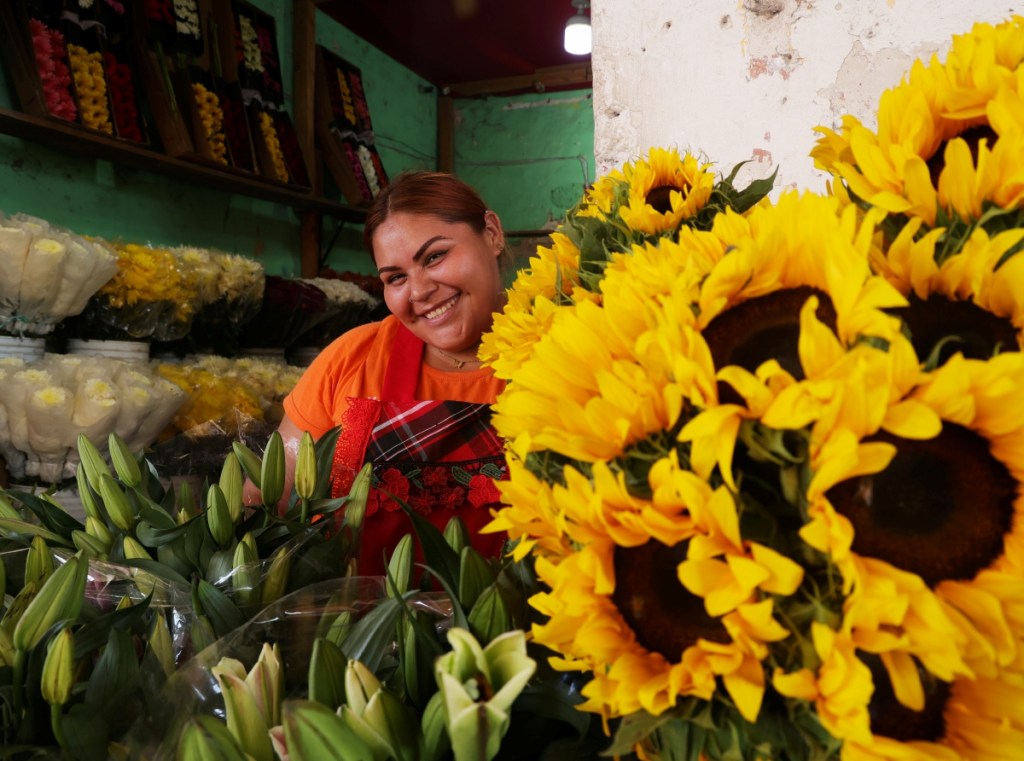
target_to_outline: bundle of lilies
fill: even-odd
[[[946,59],[920,63],[880,101],[877,133],[847,116],[839,132],[824,128],[813,157],[834,177],[830,196],[785,191],[773,205],[718,180],[692,156],[661,149],[599,180],[518,278],[480,353],[509,384],[496,403],[495,426],[509,442],[510,481],[500,484],[505,504],[492,526],[518,540],[518,557],[533,556],[545,589],[530,601],[547,619],[533,629],[534,638],[557,652],[553,666],[585,675],[585,708],[619,722],[611,752],[672,759],[993,759],[1014,757],[1024,745],[1024,332],[1024,230],[1019,173],[1024,152],[1024,17],[996,26],[980,24],[954,40]]]

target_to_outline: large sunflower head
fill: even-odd
[[[1020,101],[1021,63],[1024,59],[1024,17],[1016,17],[1000,25],[978,24],[967,34],[955,36],[945,61],[934,56],[927,65],[918,60],[901,83],[883,94],[877,111],[878,130],[872,131],[853,117],[844,117],[838,132],[824,126],[816,129],[822,134],[812,154],[818,167],[831,173],[862,206],[878,208],[891,216],[886,225],[892,238],[908,218],[922,218],[927,225],[951,228],[946,235],[952,245],[978,224],[992,230],[1007,229],[1007,212],[1020,224],[1022,208],[1017,174],[1024,148],[1020,135],[1024,128],[1024,112]],[[993,206],[1003,210],[1003,218],[996,220],[988,213]]]

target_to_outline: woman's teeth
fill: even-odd
[[[453,297],[453,298],[434,309],[424,315],[428,319],[434,319],[444,314],[453,307],[457,297]]]

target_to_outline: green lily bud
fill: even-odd
[[[355,477],[349,492],[345,510],[345,523],[354,528],[361,527],[365,514],[372,474],[371,464],[365,463]]]
[[[85,526],[85,532],[104,545],[108,550],[113,540],[113,536],[105,523],[91,516],[87,516]]]
[[[24,611],[13,632],[13,645],[20,651],[32,650],[39,642],[47,630],[60,620],[76,620],[81,609],[89,562],[75,555],[52,573]]]
[[[42,672],[41,685],[42,696],[46,702],[52,705],[63,705],[68,702],[74,682],[74,638],[70,628],[64,628],[55,636],[51,640],[48,646]]]
[[[461,551],[458,595],[459,601],[466,610],[471,610],[485,589],[495,582],[496,576],[485,558],[471,546],[467,545]]]
[[[240,605],[245,606],[253,605],[259,602],[260,586],[259,571],[256,564],[258,559],[252,544],[245,540],[252,537],[248,532],[244,538],[235,547],[232,560],[233,572],[231,576],[231,583],[233,592]]]
[[[423,761],[437,761],[446,756],[452,746],[447,733],[446,725],[444,697],[441,692],[435,692],[424,709],[421,719],[421,728],[424,746]]]
[[[122,482],[131,488],[137,488],[142,480],[142,476],[138,461],[128,448],[126,443],[115,433],[111,432],[108,437],[108,449],[115,471]]]
[[[80,433],[77,438],[77,447],[81,464],[84,469],[88,484],[96,493],[100,493],[100,480],[102,475],[113,477],[100,451],[96,447],[84,434]]]
[[[467,619],[470,629],[481,641],[488,642],[511,628],[511,617],[496,585],[492,584],[481,592],[474,605],[467,615]]]
[[[109,552],[109,545],[105,544],[100,540],[83,531],[77,530],[73,530],[71,536],[72,542],[77,550],[81,551],[87,557],[100,559],[106,557]]]
[[[128,499],[111,475],[104,473],[99,476],[99,493],[109,516],[114,525],[123,531],[130,531],[134,523],[133,511]]]
[[[239,663],[231,659],[224,659],[211,670],[220,685],[225,704],[227,728],[243,751],[257,761],[273,761],[274,755],[268,732],[266,720],[244,678],[244,671]]]
[[[195,497],[193,493],[191,485],[186,481],[182,481],[177,485],[177,489],[175,493],[175,507],[177,508],[179,517],[179,524],[183,523],[195,515],[194,511],[196,506]],[[184,520],[180,520],[182,512],[187,516]]]
[[[409,589],[411,583],[413,558],[413,540],[411,534],[406,534],[399,540],[388,564],[388,574],[390,578],[386,591],[388,597],[401,596]],[[393,589],[391,582],[395,583]]]
[[[129,536],[124,536],[122,540],[122,547],[125,559],[132,559],[151,560],[152,558],[149,552],[135,539]]]
[[[461,555],[463,548],[470,545],[470,539],[468,531],[465,525],[457,515],[449,520],[445,527],[443,534],[446,541],[457,554]]]
[[[369,701],[362,717],[365,721],[387,740],[391,750],[391,755],[399,761],[416,761],[420,756],[419,724],[410,707],[405,705],[396,695],[383,688]]]
[[[171,638],[164,615],[159,612],[154,618],[148,641],[148,647],[159,663],[166,677],[168,677],[174,672],[176,667]]]
[[[339,614],[330,625],[323,637],[341,647],[351,631],[353,622],[351,612],[346,611]]]
[[[275,726],[281,723],[281,707],[284,691],[284,676],[281,664],[280,646],[264,643],[258,661],[245,679],[248,686],[265,716],[268,726]]]
[[[4,631],[10,639],[16,626],[24,614],[30,604],[38,592],[39,587],[34,582],[27,582],[22,588],[15,597],[0,620],[0,630]]]
[[[234,557],[234,551],[229,549],[215,551],[209,559],[206,570],[206,579],[210,582],[220,586],[222,582],[229,577],[233,578],[232,574],[234,569],[233,559]]]
[[[207,497],[206,519],[210,533],[217,545],[223,548],[230,544],[234,531],[234,524],[232,520],[224,493],[217,484],[210,486]]]
[[[317,481],[317,467],[316,454],[312,435],[307,431],[301,436],[297,457],[294,482],[297,495],[303,499],[310,499],[314,495]]]
[[[382,685],[375,675],[362,663],[354,659],[350,659],[347,664],[345,675],[345,693],[348,706],[358,715],[362,715],[370,699],[382,689]]]
[[[13,666],[16,657],[16,653],[10,632],[4,627],[0,626],[0,667],[9,667]]]
[[[346,658],[339,646],[324,638],[317,638],[314,642],[308,673],[309,698],[335,710],[345,702],[344,681],[346,666]]]
[[[183,732],[178,745],[176,757],[177,761],[246,761],[246,756],[224,723],[212,715],[200,715],[190,719]]]
[[[263,458],[260,479],[261,498],[265,506],[273,506],[277,504],[283,493],[285,478],[285,456],[282,437],[279,432],[275,431],[270,436]]]
[[[28,551],[26,555],[24,575],[25,582],[33,582],[39,587],[54,570],[52,553],[43,539],[36,535],[32,540]]]
[[[291,562],[291,555],[288,551],[287,546],[282,546],[272,555],[270,568],[263,582],[261,593],[261,604],[265,606],[281,598],[286,591]]]
[[[286,744],[290,756],[294,759],[351,759],[355,761],[367,761],[378,758],[368,746],[330,709],[312,701],[290,701],[284,708],[283,722]]]
[[[220,476],[219,485],[224,495],[230,517],[232,523],[237,523],[241,516],[243,508],[243,474],[241,466],[236,455],[232,452],[227,455],[223,464]]]
[[[102,522],[103,518],[98,506],[92,489],[89,484],[86,474],[85,468],[80,466],[76,470],[76,478],[78,490],[78,495],[82,504],[87,517],[97,520]]]
[[[373,761],[384,761],[388,759],[397,759],[398,755],[386,735],[381,733],[380,729],[371,724],[365,717],[354,712],[348,705],[339,708],[338,715],[344,725],[354,733],[370,750]]]
[[[233,441],[232,446],[233,452],[238,459],[239,463],[248,479],[258,488],[260,489],[262,464],[258,456],[241,441]]]

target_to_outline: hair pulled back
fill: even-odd
[[[465,223],[479,235],[485,230],[485,215],[488,209],[481,197],[471,186],[449,173],[426,171],[411,171],[402,173],[393,179],[373,201],[364,224],[363,239],[366,247],[373,256],[373,237],[378,228],[394,213],[429,215],[450,223]]]

